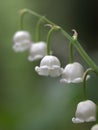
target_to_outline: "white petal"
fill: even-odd
[[[66,84],[73,83],[71,82],[73,81],[69,80],[63,78],[59,81],[62,83],[68,83]]]
[[[40,59],[44,57],[41,55],[37,55],[33,57],[30,55],[29,57],[28,55],[28,60],[31,61],[39,60]]]
[[[83,123],[84,121],[84,120],[77,118],[73,117],[72,120],[73,123]]]
[[[91,118],[90,116],[87,120],[86,118],[86,122],[89,122],[96,121],[96,118],[92,116]]]
[[[49,74],[49,68],[48,70],[47,66],[41,67],[41,68],[37,66],[36,65],[35,70],[39,75],[46,76],[50,75]]]
[[[57,66],[55,67],[52,68],[54,69],[50,69],[49,75],[52,77],[57,77],[61,75],[62,73],[62,68],[61,68]]]
[[[72,83],[78,83],[82,82],[82,78],[81,77],[77,77],[79,78],[75,78],[73,81],[72,79]]]
[[[98,124],[94,124],[96,125],[92,126],[91,130],[98,130]]]

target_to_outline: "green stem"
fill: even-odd
[[[43,20],[43,17],[41,17],[38,21],[36,27],[36,42],[40,41],[40,27]]]
[[[87,99],[86,87],[86,83],[87,81],[86,82],[88,74],[91,72],[97,73],[91,68],[89,68],[84,72],[83,79],[83,86],[84,98]]]
[[[84,97],[85,101],[87,98],[86,85],[87,80],[86,82],[88,74],[94,70],[91,68],[90,68],[88,69],[84,72],[83,79],[83,87]]]
[[[52,21],[48,20],[45,16],[44,18],[43,16],[31,10],[27,9],[23,9],[21,10],[20,11],[20,28],[23,29],[23,24],[24,14],[28,13],[37,17],[41,19],[43,17],[43,19],[44,21],[52,25],[55,25]]]
[[[52,33],[54,30],[58,30],[59,29],[58,26],[52,26],[48,33],[46,42],[47,44],[47,55],[50,55],[51,50],[50,49],[50,42]]]
[[[70,58],[69,60],[71,60],[68,62],[73,63],[74,58],[73,55],[73,45],[71,41],[69,44],[69,50],[70,56],[69,54]]]
[[[49,29],[51,30],[48,32],[46,43],[47,43],[47,55],[50,55],[50,37],[52,33],[53,29]]]
[[[77,50],[88,65],[98,74],[98,67],[94,62],[88,55],[77,40],[73,39],[65,30],[54,23],[46,18],[47,17],[43,17],[43,19],[44,21],[52,25],[53,26],[54,26],[58,27],[66,38],[73,43],[74,47],[75,46]],[[21,18],[20,23],[22,29],[23,27],[23,18],[25,13],[28,13],[33,15],[39,18],[42,18],[42,15],[39,14],[35,12],[28,9],[25,9],[21,10],[21,16],[20,16]]]
[[[76,48],[82,57],[89,66],[95,71],[96,71],[97,74],[98,72],[98,67],[95,63],[88,55],[80,44],[76,39],[73,43]]]
[[[19,17],[20,15],[19,20],[19,30],[23,30],[24,26],[23,28],[23,21],[24,17],[27,12],[24,8],[23,10],[20,11],[20,13]]]

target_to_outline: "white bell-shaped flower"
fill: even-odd
[[[79,63],[77,62],[73,62],[75,63],[71,63],[65,66],[64,70],[62,74],[62,80],[61,78],[60,82],[65,83],[78,83],[82,82],[83,78],[84,70],[83,66]],[[90,77],[88,74],[87,79]]]
[[[31,36],[29,32],[25,31],[21,30],[23,31],[18,31],[14,34],[13,39],[14,45],[13,46],[13,50],[16,52],[22,52],[28,49],[29,49],[29,48],[31,44]]]
[[[98,124],[94,124],[96,125],[92,126],[91,130],[98,130]]]
[[[47,54],[47,46],[45,42],[38,42],[36,43],[32,43],[30,47],[30,51],[29,49],[30,53],[28,57],[29,62],[30,61],[34,61],[42,58]]]
[[[61,75],[63,70],[61,67],[61,65],[59,59],[56,57],[51,55],[47,55],[44,57],[43,58],[40,63],[40,67],[38,66],[35,67],[35,71],[40,75],[45,76],[57,77]]]
[[[77,107],[75,115],[76,116],[72,118],[72,122],[74,123],[78,123],[89,122],[96,121],[96,113],[97,107],[96,109],[96,104],[90,100],[85,100],[87,101],[83,101],[78,104]]]

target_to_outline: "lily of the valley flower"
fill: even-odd
[[[83,78],[84,70],[83,66],[79,63],[77,62],[73,62],[75,63],[71,63],[65,66],[64,70],[62,74],[62,80],[61,78],[60,82],[65,83],[78,83],[82,82]],[[89,76],[89,74],[87,77],[88,80]]]
[[[14,42],[13,49],[15,52],[22,52],[28,49],[29,49],[29,48],[31,44],[31,36],[29,32],[25,31],[18,31],[14,34],[13,39]]]
[[[30,51],[29,49],[30,53],[28,57],[29,62],[30,61],[34,61],[42,58],[47,54],[47,46],[45,42],[39,42],[37,43],[32,43],[30,47]]]
[[[39,75],[46,76],[56,77],[60,76],[63,70],[61,67],[61,65],[59,59],[56,57],[51,55],[47,55],[41,60],[40,65],[41,66],[37,66],[36,65],[35,70]]]
[[[98,130],[98,124],[94,124],[96,125],[92,126],[91,130]]]
[[[87,101],[83,101],[78,104],[77,107],[75,115],[76,116],[72,118],[72,122],[74,123],[78,123],[89,122],[96,121],[96,104],[90,100],[85,100]]]

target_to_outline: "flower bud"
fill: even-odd
[[[49,55],[46,56],[42,59],[40,63],[40,67],[36,66],[35,69],[35,70],[39,75],[46,76],[57,77],[61,75],[63,69],[61,67],[59,59],[57,57]]]
[[[85,100],[87,101],[83,101],[78,104],[77,107],[75,115],[76,116],[72,118],[72,122],[74,123],[78,123],[89,122],[96,121],[96,104],[90,100]]]
[[[84,70],[83,66],[79,63],[77,62],[73,62],[75,63],[71,63],[65,66],[64,70],[62,74],[62,80],[61,78],[60,82],[65,83],[78,83],[82,82],[83,78]],[[89,76],[89,74],[87,77],[88,80]]]
[[[45,42],[39,42],[37,43],[32,43],[30,47],[30,51],[29,49],[30,53],[28,57],[29,62],[30,61],[34,61],[42,58],[47,54],[47,46]]]
[[[16,52],[22,52],[28,49],[29,49],[29,48],[31,44],[31,36],[29,32],[25,31],[19,31],[15,33],[13,37],[14,45],[13,46],[13,50]]]

